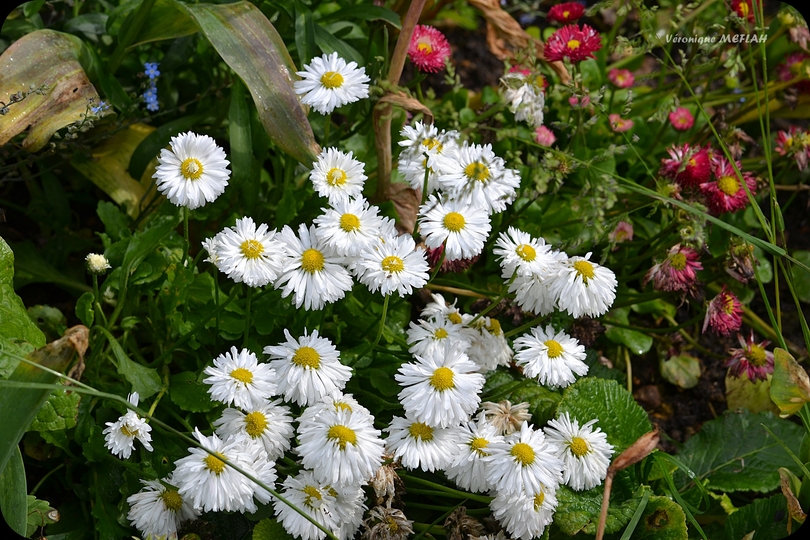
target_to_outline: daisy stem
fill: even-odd
[[[245,327],[243,339],[243,347],[246,347],[249,335],[251,319],[250,315],[252,295],[253,287],[248,286],[246,294],[245,322]]]
[[[331,113],[326,115],[325,119],[324,138],[324,147],[328,149],[329,143],[329,139],[331,123]]]
[[[183,207],[184,231],[184,241],[182,262],[183,266],[185,266],[188,256],[190,246],[189,235],[189,211],[188,207]]]
[[[426,160],[425,167],[425,173],[424,177],[423,188],[420,206],[425,204],[427,197],[430,168],[427,166],[427,162]],[[427,161],[427,155],[425,153],[426,158]]]
[[[389,301],[391,295],[387,294],[384,298],[384,302],[381,316],[379,326],[378,332],[370,350],[373,350],[378,344],[380,340],[384,330]]]
[[[533,327],[537,325],[545,319],[548,315],[541,315],[529,322],[516,328],[504,333],[504,337],[507,338],[520,333]]]
[[[105,314],[103,312],[100,302],[100,295],[98,283],[98,275],[94,273],[92,274],[93,286],[94,300],[93,305],[96,312],[96,318],[99,322],[103,320],[104,325],[106,326],[107,322]]]
[[[442,248],[442,252],[438,261],[434,269],[433,273],[428,281],[428,285],[433,281],[438,274],[441,268],[445,258],[446,252],[446,247],[443,243]]]
[[[458,490],[421,478],[400,471],[399,474],[404,480],[431,488],[459,498],[472,500],[488,504],[491,502],[492,498],[487,496],[474,494]]]

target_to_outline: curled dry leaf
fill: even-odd
[[[781,490],[787,501],[787,506],[788,512],[791,518],[788,522],[787,529],[788,534],[791,534],[792,525],[793,519],[801,524],[805,522],[806,516],[795,494],[801,486],[799,479],[788,469],[781,467],[778,470],[780,478],[780,484]]]
[[[656,429],[643,435],[634,443],[618,456],[609,467],[608,475],[614,474],[640,461],[652,452],[656,447],[659,441],[660,437],[659,431]]]

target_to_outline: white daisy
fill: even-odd
[[[283,252],[284,244],[275,240],[276,230],[268,230],[267,224],[261,224],[257,227],[251,217],[245,217],[237,220],[235,226],[231,228],[226,228],[216,236],[214,251],[217,268],[238,283],[242,282],[251,287],[261,287],[275,280],[282,270],[284,259]]]
[[[479,367],[468,359],[463,351],[464,345],[457,343],[446,343],[443,348],[423,357],[416,356],[417,361],[403,364],[395,375],[396,381],[405,388],[397,395],[408,415],[416,420],[434,427],[449,427],[468,420],[480,402],[479,394],[485,381],[483,376],[477,372]]]
[[[205,250],[208,254],[208,257],[203,262],[209,262],[219,269],[219,259],[218,250],[220,234],[219,232],[218,234],[205,240],[203,240],[202,245]]]
[[[211,395],[212,399],[244,409],[263,404],[266,399],[274,395],[277,389],[275,382],[276,374],[270,365],[259,363],[255,354],[245,348],[240,351],[233,345],[230,351],[222,354],[213,360],[213,366],[209,366],[204,369],[204,374],[211,375],[202,381],[212,386],[207,390]]]
[[[378,290],[385,296],[395,291],[401,296],[411,295],[414,288],[420,288],[427,283],[429,269],[426,258],[426,251],[422,248],[417,248],[413,239],[409,234],[395,237],[390,237],[376,243],[374,247],[361,252],[357,263],[360,282],[367,286],[372,293]]]
[[[547,439],[564,463],[564,472],[563,481],[575,490],[587,490],[597,486],[605,479],[613,450],[613,446],[607,442],[607,436],[598,428],[592,429],[597,420],[592,420],[580,427],[576,419],[570,419],[566,411],[557,419],[550,420],[548,425],[545,429]]]
[[[299,445],[296,450],[304,467],[312,470],[316,479],[327,484],[366,484],[382,463],[384,444],[380,436],[380,431],[373,428],[373,417],[355,415],[348,411],[325,410],[309,423],[299,423],[298,432]]]
[[[283,287],[282,298],[294,293],[294,303],[297,309],[303,305],[306,310],[321,310],[326,303],[331,303],[343,298],[346,292],[351,290],[353,283],[349,272],[340,264],[343,260],[317,238],[315,228],[300,224],[298,237],[289,226],[285,226],[280,235],[285,244],[286,258],[282,272],[275,284],[276,289]]]
[[[433,125],[424,124],[420,121],[416,121],[413,126],[404,126],[400,134],[405,138],[398,145],[405,147],[399,158],[398,169],[414,190],[424,190],[424,186],[426,169],[429,169],[427,189],[428,194],[439,188],[438,181],[438,171],[434,168],[436,156],[441,154],[456,146],[459,135],[458,131],[441,132]]]
[[[187,132],[171,138],[170,145],[172,150],[162,149],[158,159],[158,165],[154,174],[158,191],[166,196],[175,206],[184,206],[192,210],[214,201],[221,195],[228,184],[230,172],[227,168],[229,164],[224,151],[215,143],[214,139],[206,135],[199,135],[192,132]]]
[[[461,325],[463,322],[463,316],[455,306],[455,302],[450,306],[441,294],[432,294],[432,301],[427,304],[420,315],[423,318],[438,320],[447,320],[455,324]]]
[[[490,213],[503,212],[516,196],[516,190],[520,185],[520,178],[516,171],[505,167],[504,160],[494,154],[489,144],[483,146],[475,144],[469,146],[466,142],[461,146],[436,158],[437,165],[442,171],[438,180],[441,187],[447,190],[448,195],[460,201],[480,206]]]
[[[541,430],[535,430],[524,421],[519,431],[507,436],[503,442],[492,442],[488,447],[489,456],[483,458],[487,466],[487,480],[493,484],[499,492],[516,494],[522,491],[531,496],[541,490],[543,486],[558,486],[562,480],[563,463],[554,453]]]
[[[516,121],[526,121],[535,128],[543,125],[544,115],[545,97],[541,82],[537,86],[537,77],[527,77],[522,74],[515,72],[505,75],[502,81],[505,85],[504,92],[504,99],[509,105],[510,111],[515,114]]]
[[[266,451],[268,459],[275,460],[283,456],[290,447],[290,440],[293,434],[292,419],[289,408],[281,404],[280,400],[275,400],[250,407],[244,411],[232,408],[226,408],[223,412],[221,417],[213,422],[217,434],[225,440],[240,437],[259,445]]]
[[[102,432],[105,436],[105,446],[116,456],[123,459],[129,458],[134,447],[134,440],[138,439],[148,451],[152,451],[151,440],[151,427],[132,410],[129,410],[115,422],[107,422],[106,427]],[[136,391],[128,396],[128,401],[134,406],[138,406],[139,396]]]
[[[556,496],[556,487],[552,486],[541,485],[539,489],[530,494],[522,492],[514,494],[498,492],[490,504],[492,514],[508,532],[512,538],[523,540],[530,540],[541,537],[546,527],[552,522],[554,513],[558,502]]]
[[[502,232],[498,236],[493,253],[499,258],[502,269],[502,277],[509,280],[515,272],[521,276],[529,276],[535,274],[541,276],[550,276],[559,269],[557,262],[559,257],[551,252],[551,246],[546,244],[543,238],[534,238],[527,233],[510,226],[506,233]]]
[[[482,208],[468,204],[464,204],[452,199],[443,202],[433,195],[420,207],[418,220],[421,234],[424,238],[427,248],[436,248],[445,245],[445,258],[450,261],[471,258],[481,253],[491,228],[488,212]]]
[[[338,202],[361,197],[364,183],[367,177],[364,173],[364,164],[353,158],[353,152],[344,153],[336,148],[325,148],[313,164],[313,168],[310,174],[310,178],[316,191],[320,196],[328,198],[330,205],[334,205]]]
[[[416,322],[411,322],[407,331],[407,342],[410,346],[409,352],[416,356],[429,356],[435,351],[444,349],[444,344],[456,342],[463,344],[463,349],[467,349],[475,335],[473,331],[459,324],[452,323],[448,320],[438,319],[434,320],[420,320]]]
[[[339,524],[339,528],[333,531],[340,540],[349,540],[355,537],[355,535],[363,521],[363,515],[367,508],[365,502],[365,493],[360,485],[335,485],[330,486],[331,494],[335,496],[335,511],[337,515]]]
[[[324,214],[314,219],[316,234],[321,241],[334,250],[337,255],[355,257],[364,249],[371,247],[379,238],[382,221],[378,214],[378,207],[369,204],[363,197],[337,202],[331,208],[324,209]]]
[[[548,315],[555,311],[558,298],[551,292],[551,285],[557,274],[561,269],[567,257],[563,252],[556,251],[551,254],[558,259],[558,263],[553,263],[548,272],[543,274],[516,275],[509,285],[508,291],[514,294],[516,302],[522,310],[540,315]]]
[[[332,494],[329,486],[317,481],[311,471],[303,470],[296,476],[288,476],[283,483],[283,489],[280,494],[292,504],[329,530],[334,530],[338,528],[336,505],[336,496]],[[294,509],[286,503],[274,498],[273,507],[278,520],[289,534],[302,540],[322,540],[327,535],[302,516]]]
[[[588,253],[585,257],[570,257],[559,273],[551,281],[549,288],[550,294],[556,298],[559,309],[568,312],[572,317],[577,318],[586,315],[590,317],[597,317],[607,312],[615,300],[617,283],[615,275],[610,269],[588,260],[592,253]]]
[[[390,426],[384,429],[388,434],[386,441],[386,452],[392,454],[394,459],[400,459],[403,466],[409,469],[420,468],[425,471],[433,472],[434,470],[446,468],[451,463],[453,456],[457,449],[457,443],[460,433],[457,426],[446,428],[432,427],[411,418],[393,417]]]
[[[321,413],[329,411],[332,412],[344,411],[350,413],[354,416],[362,416],[370,419],[373,425],[374,418],[368,409],[361,404],[350,394],[342,394],[340,391],[336,390],[307,407],[301,414],[298,419],[299,425],[304,425],[315,420]]]
[[[463,424],[460,428],[460,437],[455,454],[451,463],[445,470],[446,476],[464,490],[475,492],[485,492],[495,487],[486,480],[486,465],[482,458],[489,455],[487,451],[489,445],[493,442],[500,442],[504,439],[497,431],[495,427],[481,418],[477,423],[470,422]]]
[[[505,337],[498,319],[486,317],[479,318],[470,330],[474,332],[470,346],[466,352],[470,360],[479,366],[479,373],[485,373],[493,370],[500,366],[508,366],[512,358],[512,351]],[[466,325],[474,317],[465,313],[462,317]]]
[[[346,383],[351,377],[351,368],[340,363],[338,351],[330,340],[319,336],[316,329],[310,335],[305,328],[304,335],[297,340],[285,329],[286,342],[275,346],[268,346],[262,351],[272,359],[268,364],[275,369],[279,393],[283,394],[285,400],[303,406],[307,406],[317,402],[333,392],[342,390]]]
[[[544,329],[537,327],[533,328],[530,333],[525,334],[514,341],[516,363],[523,367],[525,377],[537,378],[539,383],[554,388],[564,388],[576,381],[575,375],[583,376],[587,374],[589,367],[584,361],[586,357],[585,348],[578,341],[562,331],[556,333],[553,326],[549,325]]]
[[[127,517],[133,526],[137,528],[145,539],[158,538],[175,538],[182,522],[195,519],[199,514],[183,496],[175,488],[169,487],[163,484],[175,485],[171,475],[161,481],[153,480],[140,480],[144,487],[138,492],[128,497],[127,502],[130,507]]]
[[[301,99],[302,103],[312,106],[317,111],[322,114],[329,114],[336,108],[359,100],[368,96],[370,78],[365,74],[365,67],[359,68],[354,61],[347,63],[334,52],[332,54],[314,58],[309,65],[304,65],[304,70],[296,73],[303,79],[294,82],[294,89],[297,94],[304,94]]]

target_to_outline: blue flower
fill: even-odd
[[[158,67],[159,63],[155,62],[145,62],[144,65],[144,72],[147,77],[151,80],[156,79],[160,74]]]
[[[147,105],[147,109],[150,111],[157,111],[159,108],[158,102],[157,89],[155,83],[151,82],[150,86],[146,89],[142,96]]]
[[[110,105],[102,100],[95,105],[90,108],[90,112],[95,115],[99,115],[104,112],[110,109]]]

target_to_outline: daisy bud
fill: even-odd
[[[101,254],[91,253],[86,256],[85,260],[89,271],[94,274],[104,274],[111,267],[106,257]]]

